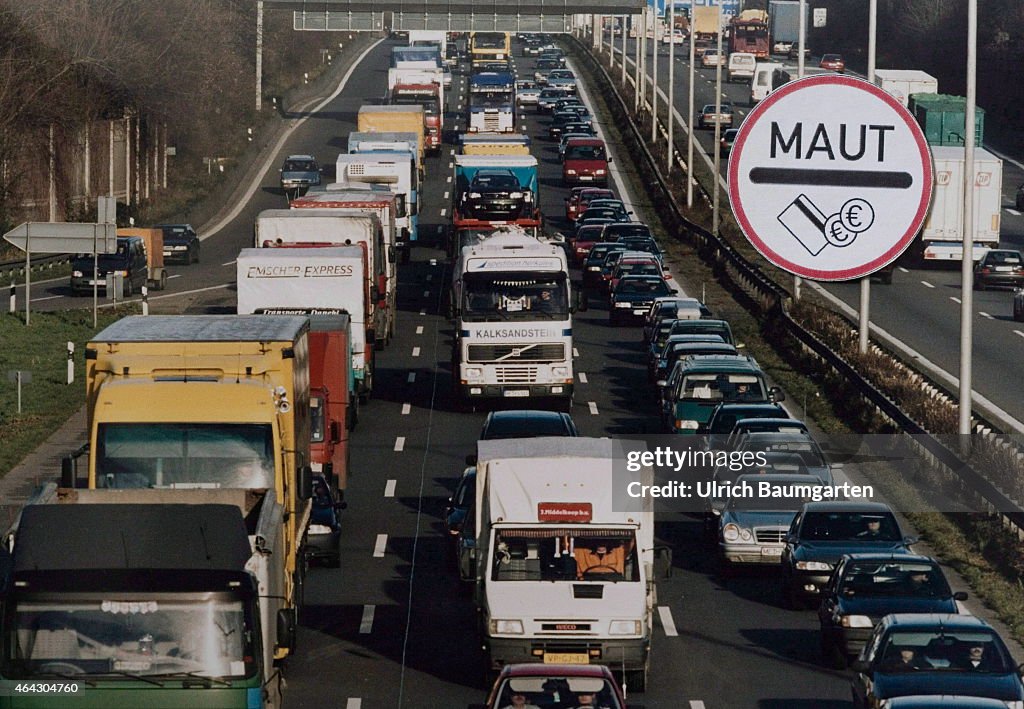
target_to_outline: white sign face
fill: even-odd
[[[861,278],[894,261],[913,241],[927,217],[933,182],[931,155],[925,137],[909,112],[892,95],[861,79],[831,74],[812,76],[783,85],[758,104],[743,122],[732,148],[728,170],[729,194],[733,212],[745,236],[765,258],[784,270],[809,279],[833,281]]]
[[[821,28],[826,26],[827,8],[814,8],[813,13],[813,18],[812,23],[814,28]]]

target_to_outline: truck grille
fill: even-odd
[[[755,538],[758,543],[782,543],[784,540],[785,530],[781,529],[755,529]]]
[[[348,165],[348,170],[351,175],[356,176],[363,176],[365,172],[365,169],[363,165],[357,163],[353,163]]]
[[[566,359],[564,345],[560,343],[553,344],[521,345],[493,344],[471,344],[468,348],[468,360],[472,362],[490,362],[500,360],[504,362],[539,362],[562,361]]]
[[[520,366],[514,366],[512,367],[496,367],[496,374],[497,384],[528,384],[537,381],[538,367]]]
[[[486,131],[499,131],[500,127],[500,115],[496,113],[493,114],[489,113],[485,113],[484,120],[484,127]]]

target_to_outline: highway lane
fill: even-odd
[[[899,267],[890,286],[874,282],[871,292],[871,324],[883,329],[954,377],[958,374],[959,363],[960,275],[958,263],[915,268]],[[1011,293],[1006,289],[974,293],[974,390],[1019,421],[1024,421],[1024,404],[1013,388],[1005,384],[1016,379],[1019,359],[1024,353],[1024,324],[1013,322]],[[1013,206],[1017,187],[1024,182],[1024,163],[1004,155],[1000,247],[1024,249],[1024,217]],[[688,45],[678,45],[676,49],[675,87],[674,94],[676,108],[685,119],[688,108],[689,72]],[[695,74],[695,110],[715,100],[715,69],[700,67],[699,59]],[[749,111],[749,87],[745,84],[727,84],[723,66],[722,101],[730,100],[736,109],[736,126]],[[859,308],[859,284],[820,284],[825,291],[855,309]],[[658,82],[663,92],[668,90],[668,47],[658,47]],[[708,156],[713,156],[713,130],[695,130],[697,141]],[[627,68],[632,76],[635,45],[627,40]],[[806,62],[807,73],[816,73],[816,57]],[[782,60],[783,65],[795,76],[795,61]],[[728,161],[722,159],[723,184]],[[621,47],[621,37],[615,48],[617,62]],[[723,194],[723,204],[728,208],[728,196]],[[677,134],[683,140],[684,132],[680,129]],[[648,64],[652,61],[648,46]]]

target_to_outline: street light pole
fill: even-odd
[[[659,44],[658,39],[658,27],[657,16],[655,13],[652,17],[652,61],[653,65],[652,70],[651,129],[651,141],[653,145],[657,140],[657,107],[658,75]]]
[[[867,353],[869,344],[870,328],[870,276],[860,279],[859,341],[859,351],[862,355]],[[877,4],[877,0],[870,0],[869,5],[868,69],[867,80],[873,83],[875,78],[876,56]]]
[[[669,64],[668,87],[668,104],[667,111],[668,115],[667,161],[667,170],[670,174],[673,166],[674,140],[674,66],[675,54],[674,50],[675,42],[675,5],[674,0],[669,0]]]
[[[693,184],[694,180],[693,171],[694,149],[694,125],[695,97],[694,92],[695,66],[695,45],[693,27],[691,22],[688,40],[689,44],[689,76],[688,99],[687,132],[687,141],[686,182],[687,186],[686,197],[688,210],[693,208]]]
[[[712,232],[717,238],[719,231],[720,179],[720,172],[721,156],[719,146],[721,134],[721,124],[720,120],[722,91],[722,34],[723,34],[721,9],[719,7],[718,20],[716,67],[715,101],[716,115],[713,147],[714,153],[714,166],[713,219]]]
[[[977,21],[977,0],[968,0],[967,72],[964,139],[965,149],[965,163],[963,177],[964,201],[962,245],[961,288],[961,305],[959,393],[959,411],[958,432],[963,435],[971,434],[972,392],[973,285],[973,252],[975,227],[974,218],[974,175],[976,120]]]

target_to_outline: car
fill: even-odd
[[[645,320],[642,340],[645,345],[649,345],[656,329],[664,319],[698,319],[702,317],[711,317],[711,312],[698,299],[686,297],[668,297],[655,301]],[[613,241],[613,239],[606,239],[606,241]],[[606,231],[611,227],[605,227]]]
[[[720,54],[715,48],[706,48],[701,55],[701,63],[703,67],[726,66],[727,62],[727,56],[723,53]]]
[[[312,186],[321,185],[321,169],[315,157],[311,155],[301,154],[287,156],[280,170],[280,185],[282,190],[289,199],[294,196],[302,196]]]
[[[340,511],[346,508],[347,504],[339,499],[337,491],[333,490],[324,475],[315,474],[312,479],[313,495],[307,535],[307,558],[314,560],[321,560],[328,566],[336,568],[341,566],[341,528],[339,518]]]
[[[611,189],[590,186],[586,185],[582,185],[571,188],[570,197],[566,199],[566,218],[570,221],[575,221],[579,214],[588,208],[590,201],[600,199],[615,199],[615,194]]]
[[[567,143],[562,166],[563,181],[566,185],[570,186],[583,182],[605,186],[608,182],[608,164],[612,162],[612,158],[608,155],[604,142],[597,138],[573,139]]]
[[[662,44],[675,44],[677,45],[686,43],[686,33],[681,29],[676,28],[671,33],[665,32],[662,36]]]
[[[956,694],[945,694],[943,695],[911,695],[892,698],[886,702],[886,709],[1006,709],[1007,703],[1003,701],[987,697],[972,697]]]
[[[733,481],[735,485],[755,490],[755,494],[731,497],[719,507],[712,507],[705,524],[713,528],[717,549],[720,574],[727,575],[739,565],[777,566],[785,545],[785,536],[795,516],[804,503],[812,499],[816,489],[824,485],[819,479],[808,480],[805,475],[756,472],[738,475]]]
[[[579,122],[576,112],[568,110],[557,111],[552,113],[552,118],[548,130],[548,137],[554,141],[559,141],[565,126],[569,124],[575,124]]]
[[[888,700],[901,696],[954,694],[998,699],[1008,707],[1020,707],[1024,702],[1024,689],[1020,674],[1023,668],[1014,666],[1012,657],[1000,636],[986,621],[973,615],[959,614],[909,614],[897,613],[884,617],[869,637],[858,659],[850,664],[853,671],[851,686],[855,709],[889,706]]]
[[[737,448],[746,435],[759,432],[783,432],[811,434],[807,426],[803,421],[782,416],[776,417],[769,416],[761,417],[749,417],[736,420],[732,430],[729,434],[723,447],[726,451]]]
[[[632,212],[626,209],[625,203],[621,200],[613,197],[601,197],[591,199],[588,204],[588,208],[611,208],[616,210],[619,214],[620,219],[624,216],[632,214]]]
[[[482,428],[479,440],[544,437],[572,437],[579,436],[576,427],[569,413],[540,410],[504,410],[489,413]]]
[[[819,65],[820,68],[841,73],[845,72],[845,62],[840,54],[829,53],[822,56]]]
[[[491,690],[485,705],[486,709],[499,709],[516,706],[549,708],[554,707],[569,707],[589,701],[596,709],[626,709],[626,703],[620,685],[608,667],[600,664],[557,664],[539,661],[535,663],[506,665],[499,674]],[[518,703],[512,698],[517,696],[523,699]],[[588,695],[591,699],[583,700],[582,695]],[[631,680],[631,687],[636,680]]]
[[[527,88],[517,89],[516,94],[516,99],[519,104],[524,105],[532,105],[536,106],[539,100],[540,96],[542,90],[538,87],[525,87]]]
[[[579,123],[570,123],[563,126],[563,131],[560,137],[558,151],[560,161],[564,161],[564,154],[568,145],[568,141],[573,138],[587,138],[593,136],[593,131],[587,124]]]
[[[443,86],[447,88],[451,87],[453,80],[453,72],[448,66],[444,66],[442,74],[442,78]]]
[[[564,98],[557,100],[554,105],[553,110],[561,110],[572,106],[577,107],[585,108],[583,101],[577,95],[571,95]]]
[[[1005,249],[991,249],[984,253],[974,268],[973,289],[978,290],[984,290],[991,286],[998,286],[1019,287],[1024,286],[1024,258],[1020,251]]]
[[[799,45],[795,41],[790,47],[787,53],[787,57],[794,60],[799,57]],[[811,51],[809,46],[805,42],[804,53],[805,60],[811,58]]]
[[[626,275],[622,278],[611,293],[610,300],[609,323],[613,326],[642,318],[647,312],[654,298],[676,294],[664,278],[657,276]]]
[[[523,189],[513,171],[508,168],[488,168],[477,171],[465,192],[460,195],[459,209],[462,214],[478,219],[512,221],[533,210],[533,195],[529,189]]]
[[[597,218],[603,218],[621,222],[628,221],[630,215],[625,210],[620,207],[610,206],[588,206],[579,216],[577,222]]]
[[[540,93],[536,104],[537,110],[539,113],[551,112],[557,100],[565,97],[567,93],[564,89],[558,88],[543,88]]]
[[[811,435],[805,431],[772,431],[752,432],[738,439],[735,450],[739,452],[748,451],[767,454],[766,459],[777,469],[797,472],[816,476],[829,485],[833,485],[833,469],[842,468],[842,463],[830,464],[821,448]]]
[[[735,346],[721,341],[711,342],[707,338],[718,336],[696,335],[675,335],[667,339],[660,352],[649,364],[649,379],[657,385],[668,384],[667,377],[673,366],[679,361],[695,355],[710,355],[714,354],[731,355],[740,354]]]
[[[200,241],[198,235],[190,224],[162,224],[155,227],[161,229],[163,233],[163,253],[165,264],[175,260],[187,264],[198,263],[200,256]]]
[[[952,591],[938,562],[928,556],[879,554],[852,554],[841,557],[825,590],[818,610],[821,652],[826,663],[838,669],[845,669],[850,659],[859,655],[874,627],[889,613],[930,613],[955,614],[959,612],[957,602],[967,600],[967,593]]]
[[[728,156],[731,152],[732,147],[739,130],[734,128],[725,130],[720,139],[719,146],[719,151],[722,156]]]
[[[742,419],[767,418],[784,418],[789,415],[779,404],[774,402],[753,404],[744,402],[735,402],[729,403],[723,402],[714,408],[708,421],[707,428],[708,439],[707,444],[708,449],[727,449],[727,442],[734,429],[736,422]]]
[[[542,42],[538,39],[532,39],[526,42],[522,50],[522,56],[538,56],[542,50]]]
[[[632,237],[647,238],[653,239],[653,236],[648,225],[643,223],[630,221],[609,225],[605,227],[605,231],[602,236],[602,240],[610,242]]]
[[[706,432],[707,423],[714,408],[721,401],[744,401],[750,403],[764,403],[784,400],[784,395],[778,387],[770,386],[764,373],[754,359],[748,356],[726,355],[700,355],[690,357],[683,361],[678,383],[672,394],[672,400],[665,421],[669,432],[679,435],[702,434]],[[677,321],[675,325],[705,326],[709,323],[725,322],[710,320]],[[694,327],[693,331],[700,333],[701,329]]]
[[[671,275],[665,272],[660,262],[652,256],[642,256],[628,252],[619,260],[611,274],[609,282],[609,289],[614,290],[619,280],[628,275],[645,275],[660,276],[671,281]]]
[[[582,267],[582,284],[584,289],[595,289],[603,285],[602,272],[603,265],[609,252],[614,251],[626,251],[626,246],[616,243],[596,243],[592,247]]]
[[[548,73],[557,69],[561,69],[564,63],[555,58],[549,57],[539,57],[535,65],[534,80],[540,85],[545,85]]]
[[[599,224],[584,225],[570,240],[572,244],[572,253],[574,264],[578,266],[582,266],[594,245],[602,241],[601,234],[606,225]]]
[[[723,102],[718,106],[711,104],[703,106],[698,116],[698,128],[703,129],[712,127],[716,124],[725,128],[732,127],[734,111],[732,104],[727,102]]]
[[[108,254],[101,253],[94,257],[92,254],[79,254],[72,258],[70,285],[73,294],[87,294],[93,292],[94,287],[101,291],[106,291],[107,274],[120,272],[123,276],[122,287],[122,297],[129,297],[138,292],[148,283],[150,275],[145,242],[141,236],[123,236],[116,239],[116,252]]]
[[[469,518],[475,501],[475,490],[476,466],[465,468],[453,494],[448,499],[443,514],[443,522],[446,534],[450,542],[449,549],[453,554],[457,552],[459,538],[462,533]]]
[[[787,544],[782,556],[783,600],[790,608],[799,609],[812,599],[817,600],[826,587],[836,564],[846,554],[870,552],[896,554],[908,553],[916,539],[904,536],[891,509],[885,503],[854,501],[820,501],[806,504],[797,515],[787,535]]]

